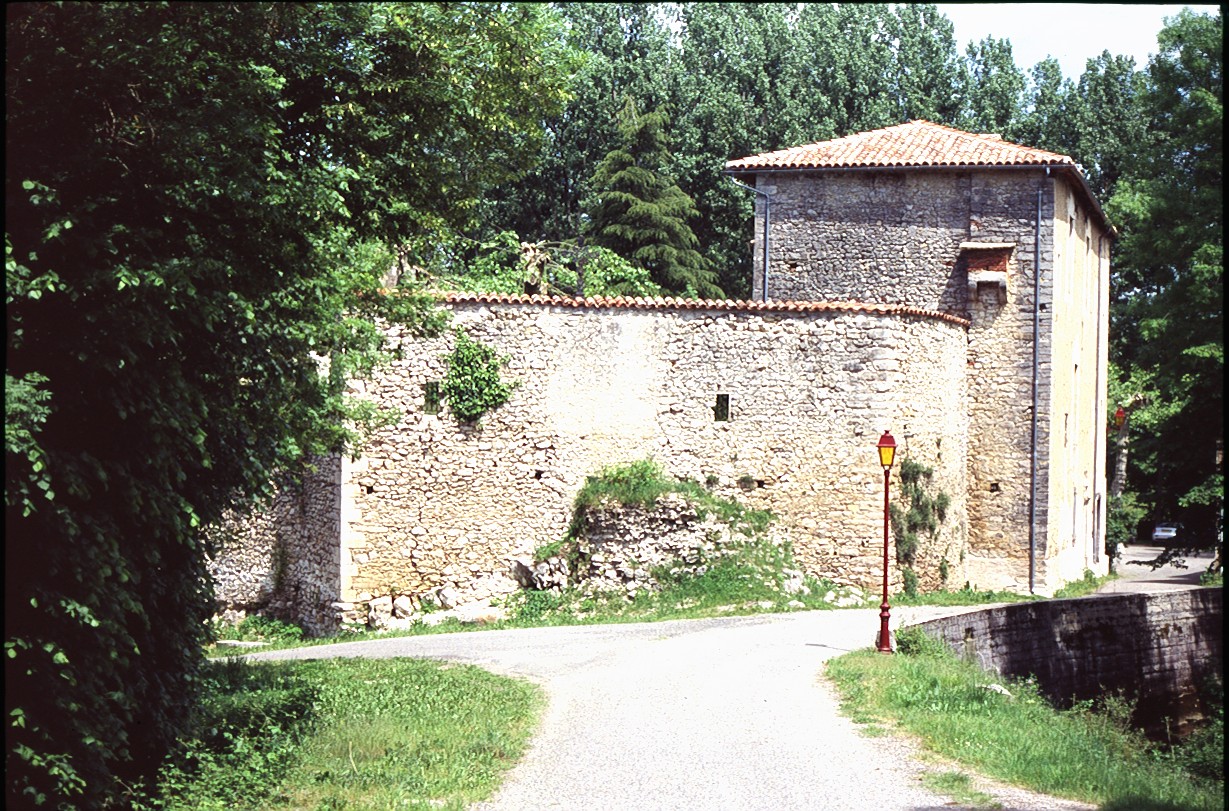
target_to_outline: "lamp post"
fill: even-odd
[[[890,471],[893,464],[897,445],[890,432],[885,430],[877,445],[879,460],[884,472],[884,495],[883,530],[884,544],[883,591],[880,615],[881,619],[877,650],[882,653],[892,653],[889,628],[890,608],[888,600],[889,560],[889,530],[890,524],[889,501]]]

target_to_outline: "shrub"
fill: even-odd
[[[919,585],[919,580],[917,575],[912,568],[906,566],[902,568],[903,590],[905,594],[912,597],[918,595]]]
[[[297,642],[303,638],[305,630],[297,625],[269,617],[254,614],[246,617],[236,625],[215,625],[215,634],[217,638],[247,641],[281,642]]]

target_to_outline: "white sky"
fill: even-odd
[[[1051,55],[1059,61],[1065,77],[1077,83],[1084,70],[1087,59],[1096,57],[1105,49],[1112,54],[1134,57],[1137,70],[1146,67],[1149,56],[1157,51],[1156,37],[1166,18],[1175,16],[1184,6],[1198,13],[1215,13],[1219,5],[1007,3],[956,3],[936,5],[953,24],[958,51],[963,54],[970,41],[980,41],[987,36],[1010,40],[1015,61],[1026,76],[1030,76],[1032,66]]]

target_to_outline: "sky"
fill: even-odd
[[[1050,55],[1059,60],[1064,76],[1076,83],[1083,72],[1087,59],[1096,57],[1105,49],[1112,54],[1134,57],[1137,69],[1145,68],[1149,55],[1157,51],[1157,34],[1163,26],[1165,18],[1175,16],[1184,6],[1198,13],[1214,13],[1218,5],[1107,4],[1011,3],[957,3],[936,5],[953,24],[957,48],[962,55],[970,41],[979,41],[988,36],[1010,40],[1017,65],[1029,77],[1033,66]]]

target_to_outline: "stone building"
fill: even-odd
[[[1068,157],[922,121],[729,162],[727,173],[755,179],[757,207],[754,289],[771,300],[854,300],[908,304],[969,319],[966,356],[968,577],[980,585],[1050,591],[1090,570],[1105,572],[1105,435],[1110,227],[1076,164]],[[768,223],[767,269],[764,260],[764,222]]]
[[[732,161],[725,170],[757,190],[754,302],[451,294],[442,299],[456,325],[506,358],[505,376],[517,384],[510,401],[472,425],[461,424],[435,396],[454,337],[422,340],[388,329],[399,358],[354,391],[400,413],[400,421],[375,435],[359,459],[330,460],[306,487],[284,492],[270,517],[230,529],[214,571],[229,607],[272,607],[320,630],[336,622],[336,604],[433,598],[449,604],[488,599],[518,588],[509,571],[514,561],[564,536],[573,499],[586,477],[610,466],[652,457],[668,471],[775,513],[801,567],[814,576],[873,589],[882,577],[882,474],[874,447],[883,431],[892,430],[905,457],[933,470],[928,486],[949,497],[945,520],[921,545],[915,566],[923,587],[1005,588],[1046,594],[1090,570],[1106,573],[1104,460],[1110,227],[1073,161],[1067,157],[917,120],[894,127]]]

